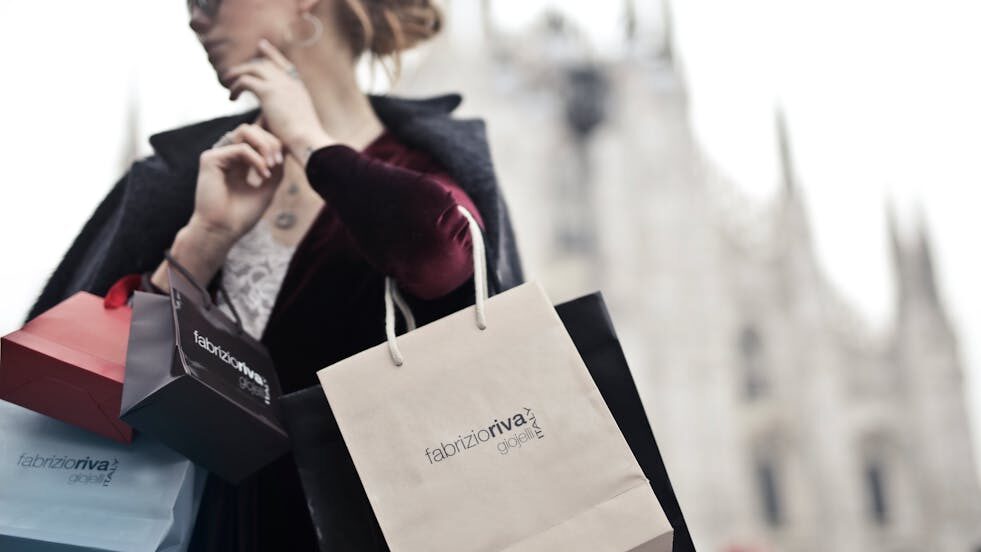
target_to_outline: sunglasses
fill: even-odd
[[[208,15],[213,16],[217,13],[221,0],[187,0],[187,8],[190,13],[195,6]]]

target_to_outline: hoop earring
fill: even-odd
[[[308,47],[313,45],[320,39],[323,34],[323,24],[320,19],[307,12],[301,14],[300,19],[309,22],[313,29],[311,36],[295,42],[302,47]],[[285,38],[287,43],[294,43],[295,39],[292,29],[292,23],[285,28]]]

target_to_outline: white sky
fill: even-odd
[[[981,233],[981,217],[976,214],[981,193],[981,71],[981,2],[970,0],[679,0],[674,3],[677,43],[687,76],[696,131],[709,152],[749,194],[763,201],[773,193],[777,184],[773,120],[774,106],[784,106],[797,165],[811,213],[819,257],[832,280],[872,323],[883,328],[891,316],[894,289],[883,216],[887,196],[896,198],[902,218],[910,220],[914,202],[922,202],[932,234],[943,297],[960,336],[966,362],[975,431],[981,425],[981,278],[981,264],[973,238]],[[6,171],[0,189],[0,233],[4,260],[0,265],[0,334],[16,328],[61,254],[121,170],[119,158],[127,97],[138,95],[143,137],[183,122],[245,109],[228,102],[188,27],[183,1],[133,0],[18,2],[2,0],[0,4],[0,43],[5,75],[0,90],[0,160]],[[548,5],[559,7],[587,28],[602,52],[615,53],[620,35],[620,2],[494,0],[499,23],[518,29]],[[639,13],[658,15],[658,3],[637,0]]]

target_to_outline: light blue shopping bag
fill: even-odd
[[[160,551],[175,552],[186,550],[207,472],[148,436],[138,434],[131,445],[120,444],[0,400],[0,550],[5,552]]]

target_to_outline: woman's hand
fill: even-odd
[[[247,232],[256,224],[271,203],[276,190],[283,177],[283,145],[277,137],[257,124],[243,124],[222,137],[225,145],[217,145],[201,154],[195,198],[194,212],[188,225],[230,245]]]
[[[281,141],[258,124],[243,124],[225,135],[219,144],[201,154],[195,198],[194,211],[188,224],[178,232],[171,248],[171,255],[181,263],[199,283],[206,284],[218,272],[233,244],[256,224],[268,207],[283,177],[283,154]],[[152,282],[158,287],[169,291],[166,259],[158,267],[152,276]]]
[[[310,148],[320,147],[331,142],[321,125],[309,92],[297,73],[295,67],[290,60],[264,38],[258,45],[261,56],[231,68],[222,75],[222,80],[230,83],[230,99],[234,100],[244,91],[248,90],[256,95],[260,102],[265,126],[281,140],[288,153],[294,156],[304,166]]]

